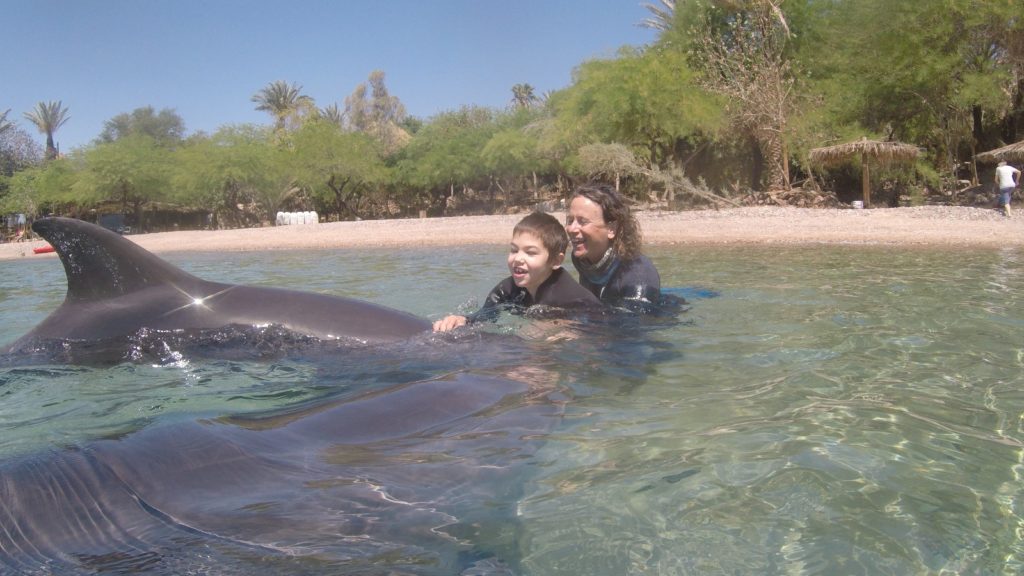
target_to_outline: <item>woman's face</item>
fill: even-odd
[[[571,202],[567,211],[565,227],[571,241],[573,256],[591,263],[596,263],[601,259],[611,244],[615,236],[615,231],[605,222],[602,208],[596,203],[585,197],[577,196]]]

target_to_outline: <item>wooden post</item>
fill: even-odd
[[[863,201],[865,210],[870,207],[870,178],[867,154],[862,152],[862,181]]]

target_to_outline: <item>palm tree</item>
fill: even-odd
[[[258,104],[255,109],[267,112],[275,118],[275,130],[282,131],[286,128],[286,121],[291,117],[295,117],[308,110],[313,106],[313,99],[306,95],[301,94],[301,85],[291,84],[284,81],[274,81],[262,89],[251,98],[252,102]]]
[[[38,102],[33,111],[24,114],[25,118],[32,122],[40,132],[46,135],[46,159],[53,159],[57,157],[58,152],[53,139],[53,134],[69,119],[68,110],[62,106],[62,101]]]
[[[669,30],[672,26],[675,10],[675,0],[660,0],[661,7],[651,3],[642,4],[654,17],[643,20],[640,24],[641,26],[663,32]]]
[[[7,120],[7,115],[11,110],[9,109],[0,114],[0,135],[6,131],[14,125]]]
[[[512,88],[513,97],[511,102],[514,108],[528,108],[539,101],[538,97],[534,94],[534,88],[529,83],[515,84]]]
[[[344,115],[336,103],[334,103],[320,110],[319,113],[319,117],[331,123],[337,124],[340,127],[344,125]]]
[[[676,6],[676,0],[660,0],[660,7],[652,3],[641,4],[654,16],[641,21],[640,26],[663,32],[672,28]],[[752,7],[763,4],[768,6],[769,10],[782,27],[787,37],[791,35],[786,19],[779,5],[782,0],[755,0],[751,3]],[[718,0],[714,5],[722,7],[735,9],[737,4],[729,0]]]

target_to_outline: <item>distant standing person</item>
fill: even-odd
[[[1021,171],[1014,167],[1009,165],[1004,161],[1000,161],[995,172],[995,180],[999,189],[999,206],[1003,208],[1004,212],[1007,217],[1011,217],[1011,211],[1010,204],[1013,192],[1019,184]]]
[[[658,306],[661,299],[660,276],[652,261],[641,253],[641,235],[639,225],[622,196],[611,187],[603,185],[585,185],[576,189],[566,212],[565,228],[572,244],[571,260],[579,275],[579,283],[606,304],[642,311]]]

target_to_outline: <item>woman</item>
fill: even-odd
[[[565,227],[572,244],[572,261],[579,274],[579,282],[606,304],[634,309],[647,309],[657,306],[661,300],[659,274],[652,262],[640,252],[641,238],[639,227],[621,195],[605,185],[585,185],[576,190],[567,209]]]

